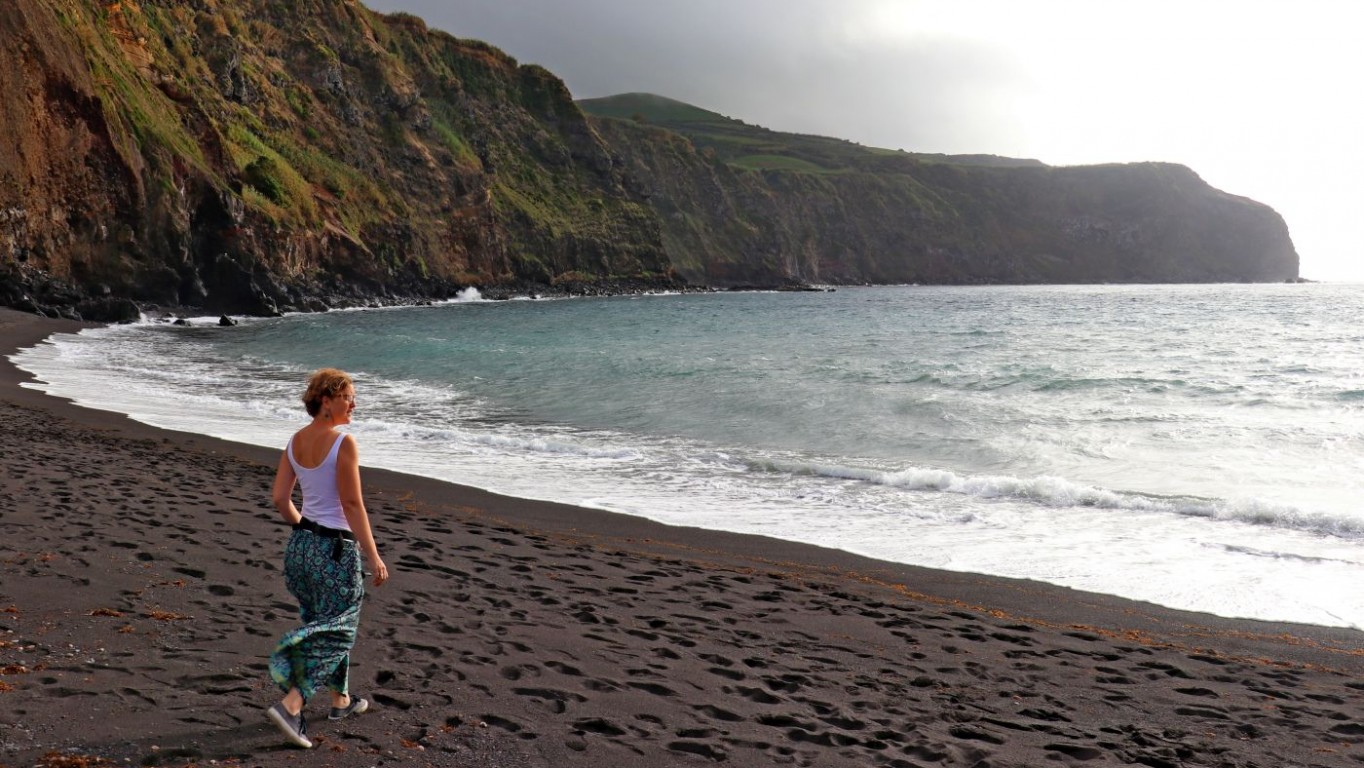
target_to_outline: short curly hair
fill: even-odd
[[[309,415],[316,417],[321,410],[323,397],[337,397],[349,386],[353,386],[353,381],[350,375],[340,370],[333,368],[324,368],[316,371],[312,374],[302,400]]]

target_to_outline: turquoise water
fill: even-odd
[[[461,302],[429,307],[294,316],[223,329],[147,323],[62,337],[17,357],[52,392],[166,427],[278,447],[303,420],[296,399],[308,370],[330,364],[356,372],[359,403],[355,426],[364,462],[526,497],[571,502],[680,524],[766,534],[922,565],[1030,578],[1214,613],[1348,626],[1364,624],[1364,600],[1353,593],[1364,572],[1364,287],[1321,285],[1217,286],[883,287],[794,294],[700,294],[549,301]]]

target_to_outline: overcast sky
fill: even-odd
[[[366,0],[376,11],[408,10],[456,37],[483,39],[525,63],[541,64],[563,78],[576,99],[639,91],[657,93],[775,130],[822,134],[875,146],[921,152],[983,153],[1032,158],[1054,165],[1146,161],[1182,162],[1218,188],[1267,203],[1284,216],[1302,260],[1301,274],[1309,279],[1364,282],[1364,55],[1354,3],[1346,0],[1026,0]]]

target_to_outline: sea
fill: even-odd
[[[215,316],[180,326],[154,320],[58,335],[11,358],[49,393],[161,427],[278,448],[307,420],[299,399],[310,371],[332,365],[354,373],[358,403],[353,426],[365,464],[534,499],[553,500],[681,525],[770,536],[921,566],[1036,580],[1216,615],[1345,627],[1364,626],[1364,286],[1323,284],[981,287],[884,286],[795,293],[704,293],[486,302],[473,289],[449,302],[428,306],[300,314],[218,327]]]

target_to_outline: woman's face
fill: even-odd
[[[323,396],[323,412],[330,412],[333,424],[342,425],[350,423],[351,415],[355,408],[355,391],[353,386],[347,385],[345,389],[335,397]]]

